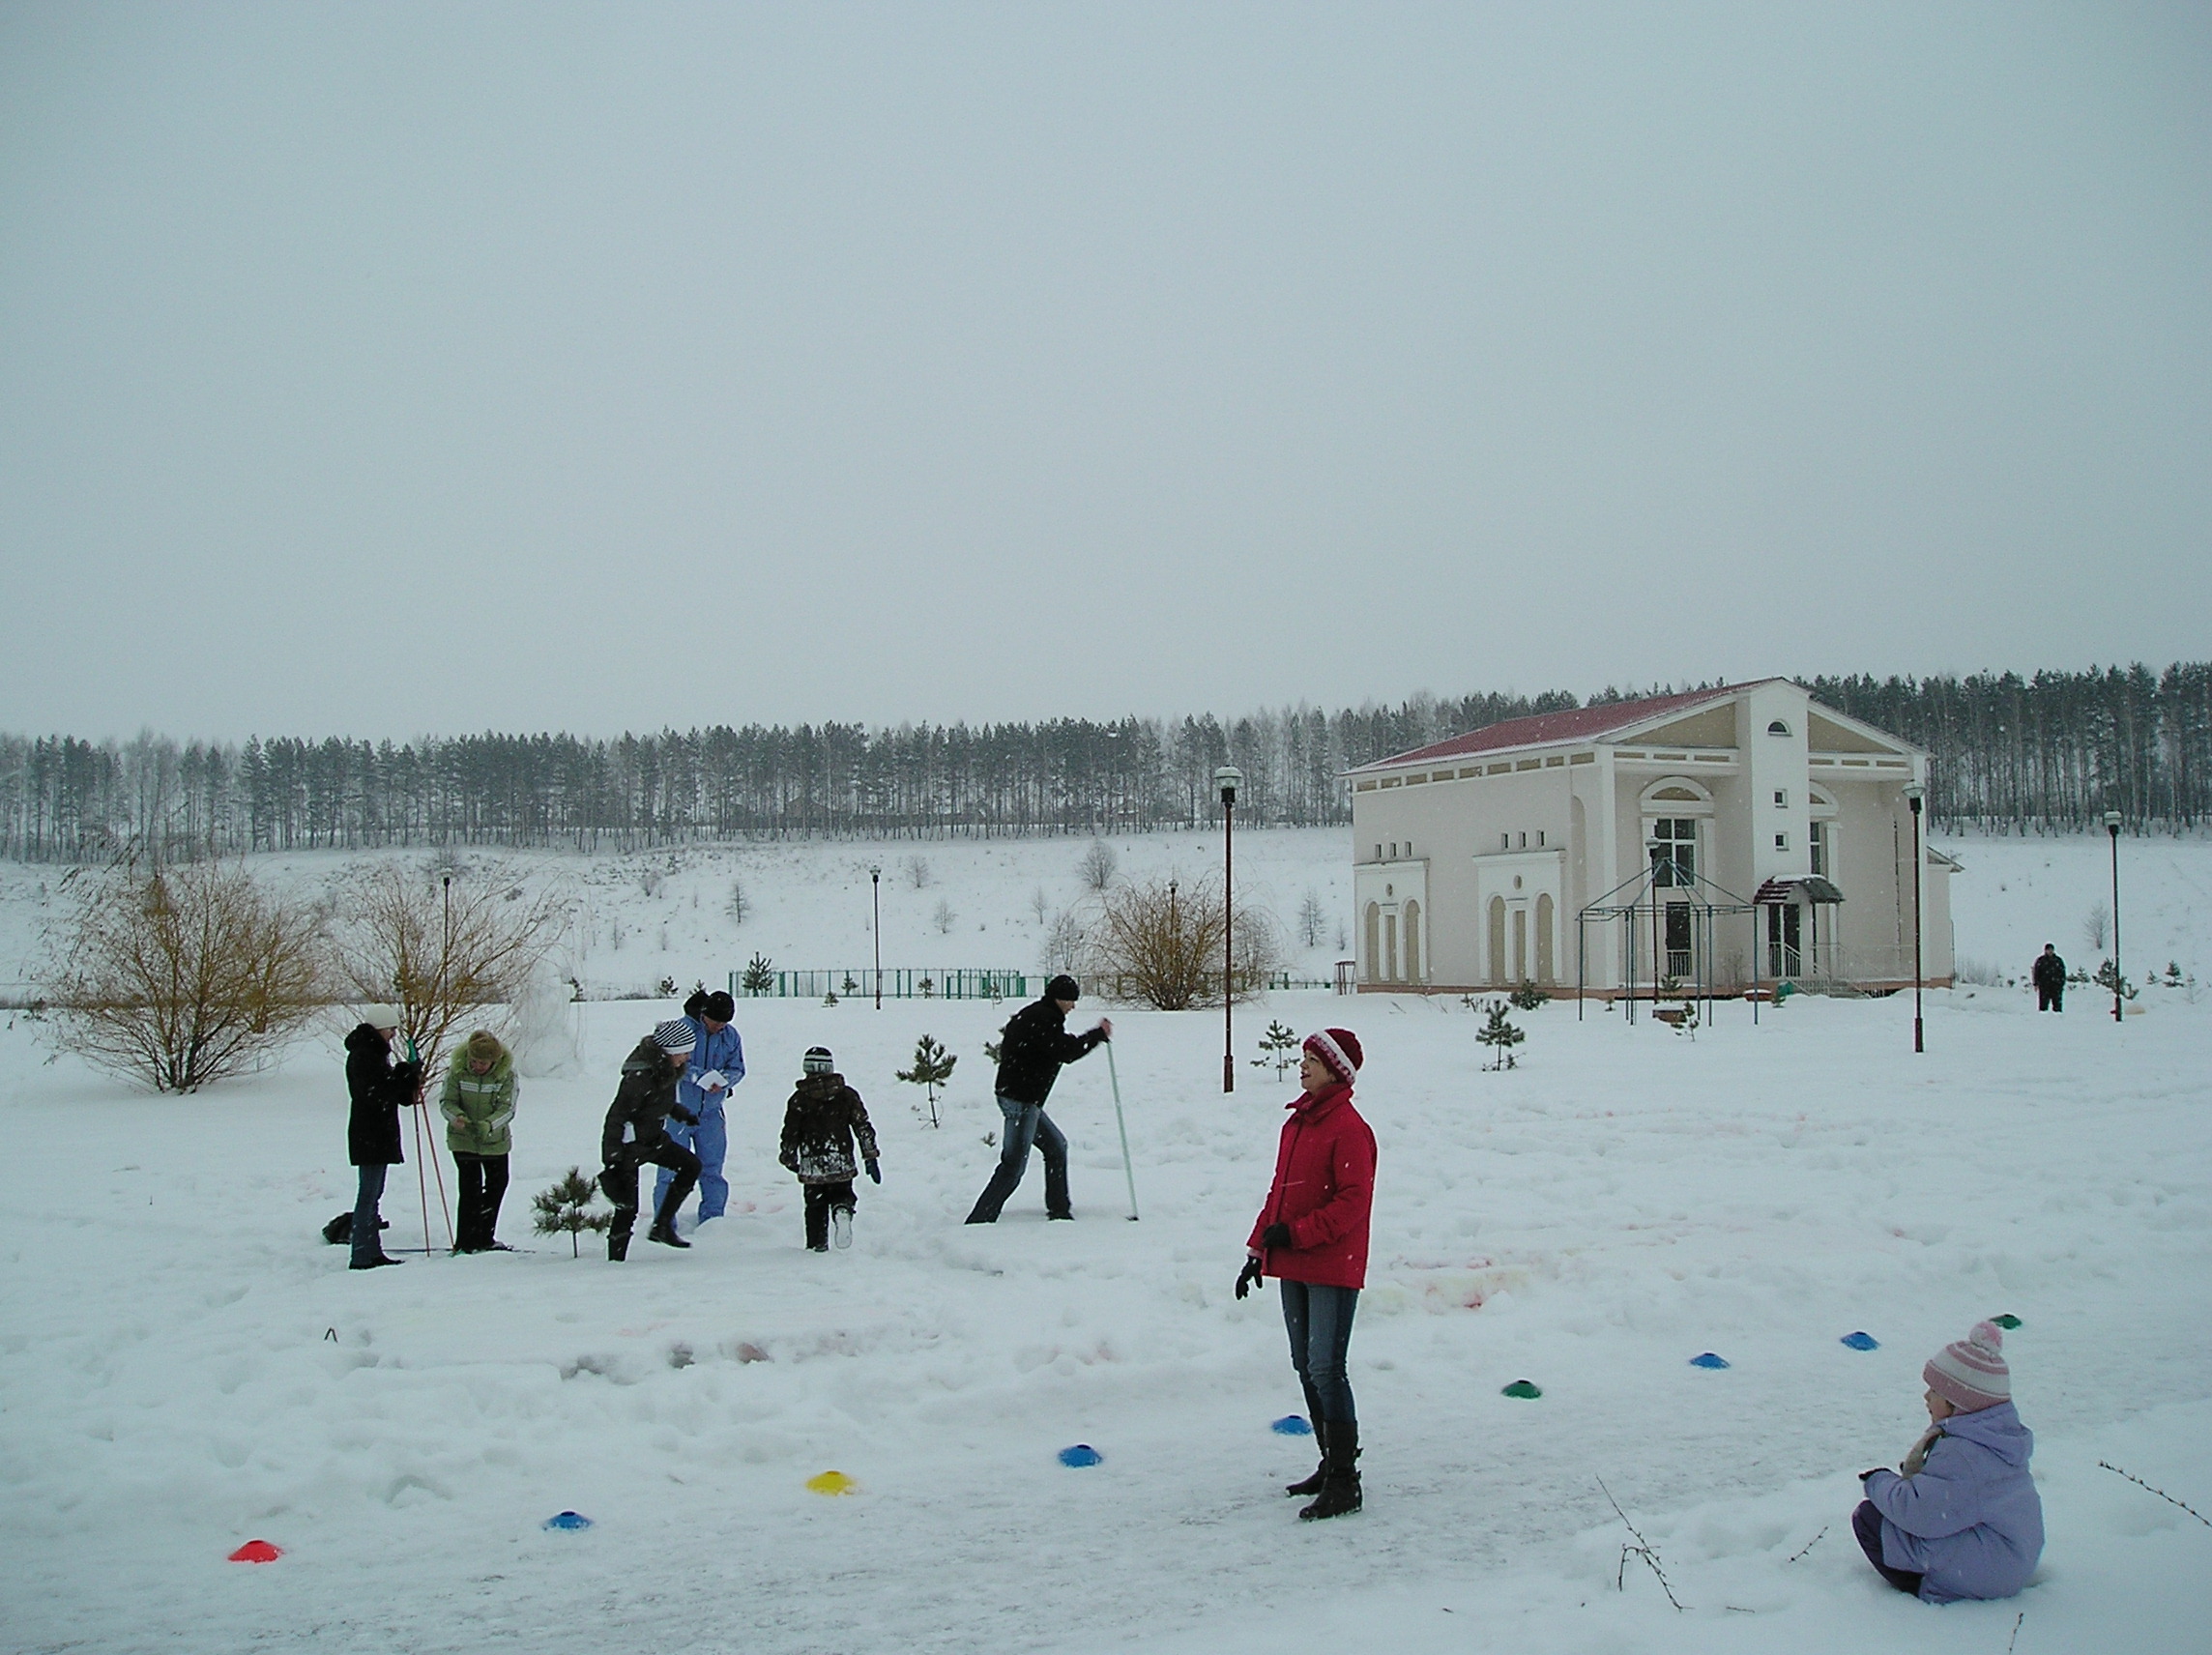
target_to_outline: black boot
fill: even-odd
[[[627,1229],[619,1231],[609,1231],[607,1246],[607,1255],[610,1262],[626,1262],[631,1233]]]
[[[1321,1462],[1314,1472],[1305,1479],[1286,1486],[1285,1495],[1295,1496],[1313,1496],[1321,1494],[1324,1486],[1327,1463],[1328,1425],[1317,1418],[1313,1422],[1313,1430],[1321,1456]]]
[[[656,1221],[648,1233],[647,1240],[679,1249],[687,1249],[692,1245],[677,1234],[672,1223],[665,1221]]]
[[[1300,1520],[1312,1521],[1358,1512],[1362,1507],[1362,1492],[1356,1462],[1359,1454],[1357,1423],[1331,1424],[1327,1432],[1324,1485],[1319,1498],[1299,1511]]]

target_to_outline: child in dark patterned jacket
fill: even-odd
[[[859,1161],[872,1181],[881,1182],[877,1142],[862,1100],[835,1070],[833,1057],[827,1048],[816,1046],[804,1054],[802,1077],[788,1101],[778,1161],[797,1176],[803,1188],[806,1247],[815,1252],[827,1251],[832,1236],[839,1250],[850,1247],[855,1207],[856,1138]]]

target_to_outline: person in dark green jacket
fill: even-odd
[[[492,1033],[480,1030],[471,1035],[448,1065],[439,1108],[448,1124],[448,1145],[457,1166],[459,1215],[454,1249],[457,1254],[508,1249],[496,1240],[496,1222],[509,1178],[511,1123],[518,1092],[512,1056]]]

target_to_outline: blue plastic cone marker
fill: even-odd
[[[1294,1414],[1279,1418],[1271,1422],[1271,1430],[1279,1436],[1303,1437],[1312,1435],[1312,1427],[1304,1417]]]
[[[1721,1370],[1731,1367],[1730,1361],[1709,1350],[1690,1359],[1690,1365],[1709,1370]]]
[[[1102,1462],[1102,1455],[1091,1445],[1080,1443],[1061,1450],[1058,1456],[1061,1465],[1071,1467],[1085,1467],[1096,1466]]]
[[[1869,1351],[1878,1349],[1878,1342],[1865,1331],[1855,1331],[1842,1337],[1840,1343],[1852,1350],[1860,1351]]]
[[[545,1521],[541,1526],[548,1530],[582,1530],[592,1526],[592,1520],[572,1510],[565,1510]]]

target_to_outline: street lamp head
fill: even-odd
[[[2103,820],[2108,832],[2116,838],[2122,822],[2121,812],[2113,811],[2109,811],[2104,814]]]
[[[1917,817],[1922,811],[1925,791],[1920,783],[1907,783],[1902,791],[1911,812]]]
[[[868,870],[872,881],[880,880],[880,876],[881,870],[880,865],[870,865]]]
[[[1225,806],[1233,806],[1243,778],[1241,770],[1235,767],[1221,767],[1216,769],[1214,778],[1220,792],[1221,800]]]

